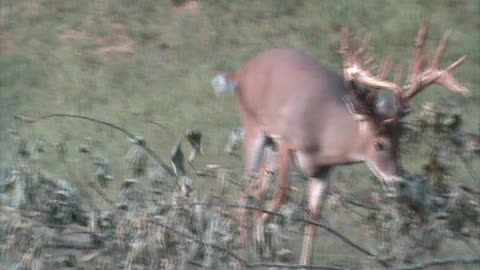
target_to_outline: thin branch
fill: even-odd
[[[324,223],[319,222],[308,219],[305,219],[304,222],[320,227],[324,229],[328,232],[334,235],[340,239],[347,244],[351,246],[364,254],[374,258],[377,261],[384,266],[388,266],[390,265],[386,262],[380,259],[376,258],[375,254],[371,253],[371,252],[355,243],[342,234],[338,232],[333,229],[328,225]]]
[[[209,206],[215,206],[227,208],[241,208],[251,210],[255,210],[260,211],[264,213],[266,213],[284,218],[284,215],[280,213],[272,211],[267,210],[262,208],[248,205],[226,204],[216,203],[208,203],[199,202],[195,203],[192,203],[192,205]]]
[[[473,179],[477,179],[476,180],[478,187],[480,187],[480,177],[475,171],[469,160],[466,158],[464,154],[458,151],[455,151],[458,156],[467,170],[467,171]]]
[[[51,248],[68,249],[85,250],[89,250],[96,249],[99,247],[97,246],[88,244],[72,243],[47,243],[49,244],[42,245],[42,247],[47,248]]]
[[[337,270],[351,270],[348,268],[331,265],[305,265],[295,264],[275,263],[271,263],[262,262],[258,263],[253,263],[245,265],[246,268],[263,268],[261,267],[270,268],[278,268],[297,269],[316,269]]]
[[[436,266],[442,266],[456,264],[456,265],[460,264],[464,265],[471,264],[480,264],[480,257],[473,257],[469,258],[453,258],[437,259],[433,259],[433,260],[421,263],[414,264],[395,267],[385,268],[369,269],[372,270],[408,270],[423,269]]]
[[[379,211],[381,209],[375,206],[359,202],[349,198],[347,198],[343,200],[345,201],[345,202],[350,204],[356,206],[368,209],[369,210]]]
[[[107,202],[108,204],[113,205],[114,203],[114,201],[108,197],[108,195],[104,192],[94,183],[90,184],[92,185],[87,185],[91,188]]]
[[[158,123],[158,122],[151,120],[144,120],[144,122],[150,123],[156,125],[154,126],[160,127],[163,131],[169,135],[171,135],[173,137],[174,135],[166,125]]]
[[[434,260],[416,264],[393,267],[382,268],[366,269],[367,270],[410,270],[423,269],[436,266],[454,265],[463,264],[461,265],[474,264],[480,264],[480,257],[475,258],[454,258],[438,259],[434,259]],[[300,269],[317,269],[340,270],[350,270],[353,268],[349,268],[331,265],[302,265],[294,264],[272,263],[265,263],[253,263],[244,265],[247,268],[258,268],[262,267],[277,268]]]
[[[54,236],[51,241],[49,241],[43,245],[41,246],[46,247],[53,248],[74,249],[82,250],[89,249],[96,249],[99,247],[96,245],[94,245],[90,243],[85,242],[77,241],[73,239],[64,238],[60,236]]]
[[[59,117],[63,117],[80,119],[89,121],[104,125],[119,131],[134,141],[136,140],[136,136],[125,129],[110,123],[103,121],[84,116],[80,115],[68,114],[49,114],[43,116],[36,119],[32,119],[27,117],[21,116],[15,116],[15,118],[22,121],[26,123],[33,123],[42,120],[54,118]],[[174,175],[174,171],[168,164],[164,163],[156,153],[150,148],[144,144],[136,144],[142,148],[156,161],[162,166],[164,167],[169,174]]]
[[[181,232],[177,230],[171,226],[159,221],[160,220],[152,219],[147,219],[147,220],[164,228],[171,232],[184,237],[193,241],[194,242],[204,245],[208,246],[213,249],[223,252],[237,261],[243,265],[248,265],[248,262],[239,256],[228,250],[224,248],[214,244],[206,242],[196,237],[184,232]]]
[[[315,225],[324,229],[328,232],[339,238],[341,240],[359,251],[371,257],[375,258],[378,262],[384,266],[388,266],[388,264],[384,261],[377,259],[375,255],[366,249],[360,246],[349,239],[326,224],[307,219],[303,222],[309,223]],[[198,203],[192,203],[192,205],[214,206],[234,208],[241,208],[260,211],[266,213],[284,218],[284,215],[278,212],[271,211],[264,209],[260,207],[250,206],[231,204],[227,204],[205,203],[200,202]]]

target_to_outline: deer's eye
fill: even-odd
[[[386,148],[384,143],[380,141],[375,141],[374,144],[375,150],[380,151],[384,151],[385,149]]]

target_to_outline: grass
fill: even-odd
[[[0,170],[6,169],[14,160],[14,146],[5,134],[8,129],[15,129],[29,141],[43,140],[51,143],[66,142],[67,151],[74,152],[79,143],[98,141],[95,151],[109,157],[118,178],[127,177],[123,157],[127,151],[129,142],[114,131],[85,122],[67,119],[49,120],[25,128],[12,121],[13,115],[39,116],[48,113],[64,113],[81,114],[120,125],[136,134],[144,136],[148,144],[166,159],[171,147],[187,128],[198,128],[204,133],[204,154],[199,163],[220,163],[239,172],[241,168],[239,159],[223,157],[223,145],[230,131],[240,124],[233,97],[215,97],[208,81],[217,71],[228,71],[239,67],[258,52],[271,47],[292,47],[306,50],[326,65],[339,70],[340,59],[330,48],[338,39],[338,32],[343,25],[350,25],[361,35],[367,32],[373,32],[371,51],[380,56],[390,55],[394,61],[407,67],[410,62],[413,39],[419,26],[425,21],[430,21],[429,47],[433,48],[446,30],[453,29],[454,33],[443,61],[445,66],[465,53],[468,59],[454,74],[473,93],[469,100],[446,93],[443,89],[434,86],[415,100],[414,109],[426,101],[437,101],[444,95],[461,105],[466,115],[464,127],[468,131],[479,131],[480,95],[477,89],[480,85],[480,53],[478,46],[480,39],[480,4],[477,0],[465,1],[285,1],[265,0],[257,1],[200,0],[198,9],[175,8],[170,1],[139,0],[134,2],[123,0],[101,0],[88,3],[70,0],[34,0],[24,1],[0,0],[0,148]],[[54,153],[49,153],[50,157],[40,165],[74,182],[80,187],[90,167],[81,165],[71,168],[60,167]],[[421,163],[418,153],[411,153],[405,158],[406,167],[418,173]],[[356,166],[355,169],[363,179],[369,175],[363,166]],[[363,189],[370,187],[371,181],[352,184]],[[470,183],[464,171],[460,172],[462,182]]]

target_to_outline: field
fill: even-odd
[[[217,171],[206,165],[215,164],[227,171],[233,181],[241,181],[242,168],[241,155],[227,155],[223,148],[233,129],[241,126],[234,97],[230,96],[215,97],[209,81],[216,73],[235,69],[262,50],[273,47],[291,47],[305,50],[330,67],[340,72],[341,58],[333,49],[338,43],[338,33],[344,24],[353,27],[359,36],[372,31],[371,53],[380,57],[390,56],[393,62],[408,68],[412,59],[413,40],[420,25],[425,21],[430,22],[429,49],[433,50],[445,31],[451,29],[453,33],[442,63],[448,65],[462,55],[468,55],[465,63],[455,70],[455,77],[472,92],[469,98],[460,97],[436,86],[431,87],[413,101],[413,112],[407,120],[413,122],[420,119],[424,102],[434,102],[441,113],[448,115],[460,110],[462,122],[460,129],[438,135],[434,130],[423,133],[424,138],[405,145],[403,164],[414,174],[425,174],[425,165],[431,161],[432,151],[438,153],[451,170],[448,185],[456,188],[460,185],[479,189],[480,157],[457,155],[455,151],[432,150],[423,141],[440,142],[448,134],[480,134],[480,49],[480,1],[329,1],[273,0],[251,1],[205,0],[194,1],[112,0],[85,1],[63,0],[0,0],[0,180],[5,182],[13,170],[26,167],[37,183],[41,177],[65,181],[76,190],[79,202],[88,212],[96,207],[101,212],[113,206],[100,193],[116,202],[132,178],[151,189],[164,189],[156,200],[170,202],[174,189],[184,180],[168,179],[168,184],[151,187],[149,176],[152,158],[138,163],[140,149],[119,131],[90,121],[65,117],[57,117],[36,121],[32,120],[51,113],[80,115],[108,122],[144,138],[146,144],[168,165],[172,149],[181,139],[183,152],[187,153],[191,147],[185,135],[187,130],[192,129],[202,132],[202,155],[195,158],[193,166],[185,165],[197,202],[213,201],[238,205],[239,190],[232,182],[218,180]],[[378,244],[364,221],[369,212],[363,209],[352,211],[331,199],[324,215],[331,227],[371,250]],[[322,229],[318,238],[316,264],[333,264],[356,268],[380,266]],[[342,191],[356,199],[367,200],[379,191],[378,183],[363,164],[335,169],[332,176],[333,190]],[[466,242],[459,238],[451,237],[411,262],[424,261],[433,258],[479,255],[479,239],[474,237]],[[150,269],[134,256],[131,249],[116,247],[132,261],[112,260],[112,269]],[[287,247],[298,257],[302,230],[298,225],[288,231]],[[90,254],[86,251],[73,249],[48,249],[45,253],[81,259]],[[291,201],[298,205],[304,204],[303,194],[306,181],[294,176],[296,191]],[[0,259],[2,265],[15,265],[19,256],[8,253],[2,236]],[[1,205],[6,213],[19,205],[12,205],[9,193],[2,187]],[[108,185],[92,187],[92,179],[99,180],[98,168],[104,168],[103,176]],[[94,269],[96,257],[76,268]],[[148,173],[135,171],[135,165],[148,167]],[[450,266],[454,269],[474,269],[475,266]],[[199,267],[191,260],[186,269]],[[23,210],[33,211],[30,206]]]

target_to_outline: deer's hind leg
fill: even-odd
[[[268,211],[277,212],[280,208],[288,199],[289,183],[289,177],[288,177],[290,157],[290,151],[284,144],[278,144],[266,149],[265,162],[261,176],[260,187],[259,185],[257,200],[264,201],[264,195],[270,186],[275,175],[274,172],[278,171],[277,180],[278,185],[273,200],[273,205]],[[257,244],[266,247],[264,226],[272,215],[266,212],[257,211],[255,223],[256,237]]]
[[[272,164],[267,169],[272,172],[278,169],[277,183],[278,187],[274,196],[273,205],[270,211],[277,212],[284,203],[288,200],[289,184],[289,169],[291,154],[291,152],[286,145],[282,144],[278,144],[277,147],[278,148],[276,152],[272,154],[272,160],[268,160],[268,164]],[[265,222],[269,215],[268,213],[262,213],[261,217],[261,221]]]

